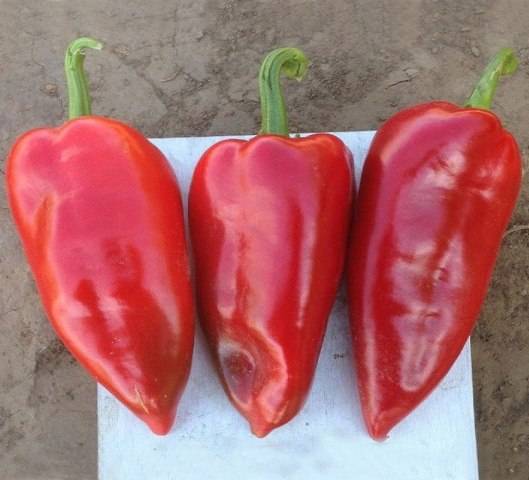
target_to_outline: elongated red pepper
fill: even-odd
[[[362,176],[348,272],[351,324],[361,405],[369,434],[376,439],[382,439],[432,391],[452,366],[472,331],[485,296],[500,244],[519,192],[521,179],[521,159],[515,139],[502,127],[499,119],[488,110],[499,76],[515,71],[517,62],[512,52],[506,49],[500,52],[490,64],[465,108],[444,102],[427,103],[404,110],[386,121],[378,131],[368,153]]]
[[[279,83],[280,73],[300,80],[306,70],[307,60],[300,50],[285,47],[267,55],[261,68],[260,83],[263,120],[261,134],[249,141],[227,140],[213,146],[201,157],[192,181],[189,202],[190,226],[196,264],[197,288],[202,324],[210,345],[225,389],[234,406],[247,418],[254,434],[261,437],[290,420],[301,408],[309,391],[321,347],[327,321],[335,296],[342,270],[353,188],[350,152],[337,137],[327,134],[312,135],[304,138],[289,138],[284,105]]]
[[[58,128],[33,130],[18,138],[8,158],[7,181],[11,209],[46,312],[59,337],[74,356],[94,378],[110,391],[157,434],[166,434],[173,423],[178,402],[189,375],[194,333],[193,307],[185,240],[182,206],[177,180],[162,153],[137,131],[119,121],[90,115],[90,99],[83,70],[84,48],[102,48],[94,39],[81,38],[70,44],[66,56],[66,70],[70,102],[70,121]]]

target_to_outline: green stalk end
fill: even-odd
[[[269,53],[265,58],[262,64],[259,75],[259,84],[261,107],[261,116],[262,120],[260,134],[274,134],[288,136],[288,122],[283,94],[282,93],[280,82],[281,75],[300,81],[304,76],[307,70],[309,63],[308,59],[302,51],[296,48],[279,48]]]
[[[104,47],[101,42],[87,37],[81,37],[70,43],[66,51],[65,58],[65,71],[67,84],[69,112],[69,120],[77,117],[91,114],[91,99],[89,94],[87,78],[83,68],[85,55],[85,49],[89,48],[91,49],[100,50]]]
[[[474,90],[465,105],[466,107],[477,108],[490,109],[497,86],[501,77],[505,75],[511,75],[516,71],[519,63],[517,57],[511,48],[503,48],[494,57],[487,66]]]

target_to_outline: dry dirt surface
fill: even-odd
[[[525,1],[343,0],[178,0],[81,1],[77,0],[0,0],[0,169],[3,177],[7,150],[19,134],[33,127],[59,124],[65,119],[65,90],[62,70],[63,52],[68,42],[79,35],[90,35],[105,42],[105,51],[91,54],[87,63],[93,94],[93,112],[124,119],[152,137],[250,133],[258,130],[259,114],[255,77],[262,56],[275,46],[300,46],[314,62],[302,83],[291,82],[286,88],[292,131],[333,131],[374,129],[395,111],[418,102],[441,99],[462,103],[490,56],[501,46],[513,46],[521,60],[519,73],[501,85],[494,108],[517,138],[527,161],[529,136],[529,2]],[[0,197],[0,473],[1,480],[72,479],[96,479],[96,387],[56,339],[46,320],[10,217],[2,178]],[[476,413],[481,479],[529,480],[529,229],[519,228],[529,223],[528,178],[511,223],[512,231],[505,238],[488,297],[473,339]]]

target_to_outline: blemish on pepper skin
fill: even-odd
[[[219,348],[219,356],[222,372],[228,386],[238,401],[244,404],[250,400],[254,383],[256,371],[255,359],[245,350],[224,345],[223,347]]]
[[[139,391],[137,386],[134,387],[137,399],[145,413],[148,414],[150,413],[147,407],[144,402],[141,394]]]

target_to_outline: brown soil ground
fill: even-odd
[[[529,3],[524,0],[497,1],[373,0],[197,0],[159,1],[0,0],[0,167],[3,176],[5,154],[17,135],[32,127],[60,124],[65,117],[65,93],[62,69],[64,46],[76,36],[89,34],[107,43],[104,52],[91,54],[88,64],[96,113],[122,118],[152,137],[250,133],[258,129],[259,115],[255,77],[262,56],[273,47],[290,45],[302,47],[314,63],[304,82],[286,86],[292,129],[302,131],[376,130],[378,124],[400,108],[436,98],[462,103],[489,57],[501,46],[514,46],[521,59],[520,73],[502,83],[494,108],[517,138],[526,159],[529,145]],[[96,393],[95,385],[57,341],[44,315],[9,215],[3,180],[0,195],[0,461],[1,479],[96,479]],[[489,294],[473,339],[476,409],[481,479],[529,479],[529,230],[519,228],[505,238]],[[510,227],[529,224],[529,186],[527,180]]]

